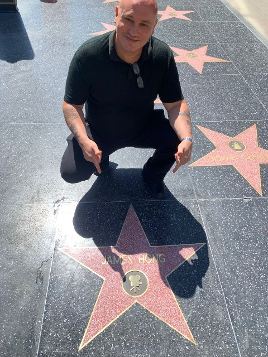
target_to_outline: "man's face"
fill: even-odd
[[[121,0],[120,5],[116,7],[116,14],[115,18],[116,28],[116,32],[115,43],[118,54],[121,58],[135,56],[133,57],[140,55],[142,48],[148,41],[151,35],[153,34],[155,26],[157,22],[157,10],[156,6],[152,0]]]

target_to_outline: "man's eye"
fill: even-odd
[[[141,26],[144,27],[148,27],[148,25],[144,23],[142,23]]]
[[[133,20],[129,18],[125,18],[125,19],[127,22],[131,22]]]

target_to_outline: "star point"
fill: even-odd
[[[116,246],[106,247],[61,248],[60,250],[79,263],[99,276],[104,280],[82,340],[79,349],[83,348],[98,335],[136,303],[139,304],[191,342],[196,343],[173,292],[168,283],[167,276],[195,254],[205,243],[198,243],[189,245],[151,246],[145,234],[132,205],[129,209],[119,237]]]
[[[105,30],[93,33],[90,34],[93,35],[100,35],[106,33],[110,31],[113,31],[115,28],[115,26],[110,24],[104,23],[101,22],[101,24],[107,29]]]
[[[120,1],[118,0],[106,0],[102,3],[118,2]]]

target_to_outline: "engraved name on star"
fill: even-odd
[[[186,14],[194,12],[195,11],[178,11],[169,6],[167,6],[165,11],[158,11],[158,14],[162,15],[160,19],[157,21],[163,21],[172,18],[176,18],[190,21],[192,20],[185,16],[185,14]]]
[[[258,146],[257,129],[257,125],[255,124],[244,131],[233,137],[228,136],[212,130],[199,126],[198,127],[211,142],[215,145],[215,149],[203,157],[191,164],[192,167],[199,166],[233,166],[262,197],[261,177],[260,172],[260,164],[268,164],[268,150],[262,148]]]
[[[137,303],[143,307],[191,342],[195,343],[194,339],[175,297],[168,283],[167,276],[195,254],[205,243],[156,246],[150,245],[132,205],[129,209],[118,240],[116,246],[106,247],[86,247],[60,248],[60,250],[86,268],[94,272],[104,280],[99,294],[79,348],[80,351],[85,346],[132,306]],[[141,313],[140,318],[143,318]]]
[[[208,45],[195,49],[191,51],[179,48],[173,47],[169,47],[178,55],[174,57],[176,62],[179,63],[187,63],[191,66],[198,72],[201,74],[203,73],[203,69],[204,65],[205,62],[209,63],[218,62],[231,62],[228,60],[222,59],[210,56],[207,55]]]

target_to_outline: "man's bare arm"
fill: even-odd
[[[185,137],[189,137],[192,138],[192,133],[191,122],[190,111],[188,106],[185,100],[182,100],[177,102],[171,103],[163,103],[168,113],[169,120],[171,125],[177,134],[180,140]]]
[[[190,112],[189,108],[185,100],[181,100],[173,103],[163,103],[168,113],[170,124],[176,133],[180,140],[186,137],[192,139],[192,132]],[[192,142],[187,140],[181,142],[178,146],[178,151],[175,155],[176,165],[173,172],[177,171],[179,167],[185,164],[190,161],[192,148]]]
[[[71,131],[78,142],[83,152],[84,158],[88,161],[93,162],[98,172],[101,173],[101,170],[99,165],[101,158],[102,153],[95,142],[89,138],[87,134],[86,123],[83,111],[83,105],[75,105],[67,103],[64,100],[63,105],[63,111],[66,123]]]
[[[69,128],[79,143],[80,145],[80,140],[83,144],[83,140],[86,140],[87,136],[85,120],[83,110],[83,106],[85,105],[75,105],[67,103],[64,100],[63,105],[63,111],[66,123]]]

